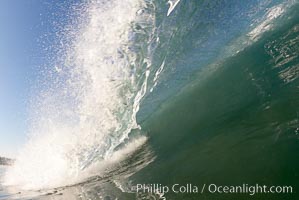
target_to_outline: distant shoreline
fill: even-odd
[[[7,166],[9,166],[13,164],[14,162],[14,160],[9,158],[4,157],[0,157],[0,165]]]

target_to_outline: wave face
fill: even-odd
[[[33,189],[63,185],[76,182],[83,172],[93,163],[100,160],[109,160],[116,148],[125,141],[132,129],[140,129],[136,121],[136,114],[139,109],[140,101],[147,89],[147,80],[151,64],[149,44],[153,36],[154,26],[153,8],[150,3],[137,0],[114,0],[110,1],[89,1],[76,7],[78,19],[66,27],[64,40],[69,42],[63,48],[57,62],[54,66],[50,66],[44,74],[43,81],[45,86],[37,97],[33,98],[31,108],[31,125],[28,143],[17,158],[16,163],[6,176],[6,184],[13,185],[19,185],[27,189]]]
[[[133,193],[131,186],[140,183],[159,183],[166,185],[191,183],[199,186],[212,183],[220,185],[260,184],[271,185],[296,185],[299,171],[298,148],[299,107],[298,84],[299,29],[298,0],[247,0],[242,1],[204,0],[118,0],[104,1],[87,1],[75,7],[76,19],[65,28],[63,41],[67,41],[53,66],[49,67],[43,77],[44,86],[37,97],[32,99],[32,123],[29,142],[21,152],[15,164],[6,175],[6,183],[27,189],[48,188],[71,184],[73,186],[60,188],[63,193],[60,199],[126,199],[159,198],[165,194]],[[224,195],[210,194],[181,194],[167,193],[167,199],[247,199],[243,194]],[[270,194],[269,199],[283,199]],[[52,194],[49,199],[58,197]],[[264,199],[263,195],[256,199]]]
[[[170,5],[177,5],[168,17],[166,12],[171,8],[162,1],[155,1],[156,9],[156,24],[159,41],[156,49],[153,55],[152,65],[154,69],[161,69],[161,73],[155,70],[151,75],[158,74],[159,80],[155,81],[154,77],[149,79],[151,85],[157,86],[152,91],[146,94],[141,106],[142,107],[137,115],[140,122],[144,121],[153,113],[152,110],[158,110],[160,105],[166,102],[181,90],[181,88],[191,83],[195,80],[204,80],[208,73],[212,73],[216,67],[217,63],[221,62],[235,55],[239,52],[258,41],[261,36],[266,32],[275,29],[275,21],[291,8],[297,1],[291,0],[235,1],[231,2],[221,1],[201,1],[191,0],[189,1],[171,1]]]
[[[205,184],[228,185],[256,184],[273,185],[290,185],[295,188],[298,184],[299,161],[298,156],[299,145],[298,134],[299,120],[298,116],[299,100],[298,86],[299,82],[298,68],[299,64],[299,8],[298,1],[294,5],[291,1],[276,2],[276,4],[268,4],[264,13],[255,18],[256,24],[247,29],[247,33],[239,35],[226,45],[221,47],[227,51],[217,53],[218,58],[214,58],[211,63],[201,67],[202,57],[190,57],[190,55],[209,55],[213,57],[215,52],[206,52],[210,47],[198,50],[189,46],[189,52],[184,51],[184,72],[193,66],[197,66],[197,71],[194,79],[185,84],[183,89],[159,106],[159,109],[142,123],[143,130],[149,132],[152,147],[158,158],[151,164],[133,176],[134,183],[161,183],[165,185],[172,185],[178,183],[191,183],[200,187]],[[286,194],[249,195],[245,194],[220,194],[205,192],[201,194],[176,194],[172,192],[165,194],[166,199],[277,199],[298,199],[298,193]],[[192,29],[188,39],[198,41],[198,37]],[[217,46],[221,35],[212,43]],[[174,66],[179,65],[179,60],[174,60]],[[237,4],[225,3],[226,6],[234,6]],[[163,68],[168,69],[168,61]],[[145,178],[145,174],[151,174]],[[182,44],[188,43],[184,40]],[[177,48],[176,53],[181,49]]]

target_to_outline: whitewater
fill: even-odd
[[[90,173],[90,168],[94,168],[96,162],[98,167],[102,167],[113,160],[120,160],[124,158],[120,153],[116,153],[116,148],[128,140],[129,133],[133,130],[141,132],[140,128],[136,121],[136,116],[142,98],[147,90],[147,80],[150,72],[151,62],[151,50],[146,48],[153,38],[154,30],[154,18],[152,4],[138,0],[115,0],[111,1],[93,1],[77,6],[76,12],[80,17],[78,21],[71,23],[65,33],[67,42],[62,48],[54,66],[50,66],[48,71],[43,74],[44,87],[37,97],[32,97],[29,139],[25,147],[18,156],[14,165],[7,173],[5,179],[5,185],[16,185],[24,189],[35,189],[48,188],[77,183],[88,177],[95,175]],[[135,149],[146,141],[146,137],[138,133],[135,139],[130,139],[129,144],[122,147],[125,152]],[[145,44],[135,43],[138,39],[143,39]]]

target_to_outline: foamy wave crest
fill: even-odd
[[[28,142],[17,158],[15,164],[8,172],[5,177],[6,185],[17,185],[25,189],[33,189],[54,187],[79,182],[78,178],[90,167],[94,168],[94,164],[112,158],[115,164],[115,159],[123,159],[126,149],[122,154],[118,148],[118,157],[114,153],[116,148],[125,141],[131,130],[140,128],[136,121],[136,117],[141,99],[147,91],[147,80],[151,71],[151,51],[149,47],[152,40],[154,28],[153,9],[149,1],[133,0],[118,0],[100,1],[89,1],[76,8],[76,12],[80,12],[77,24],[69,25],[65,34],[68,45],[64,46],[64,50],[60,57],[64,61],[56,64],[48,71],[45,79],[48,84],[33,101],[31,108],[32,122]]]

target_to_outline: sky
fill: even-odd
[[[55,33],[67,21],[66,10],[66,6],[61,4],[61,1],[47,0],[1,0],[0,3],[0,156],[15,157],[26,141],[26,137],[28,125],[29,101],[33,93],[32,88],[36,87],[39,72],[46,66],[51,67],[50,58],[53,53],[50,47],[54,45],[56,38],[54,37]]]

